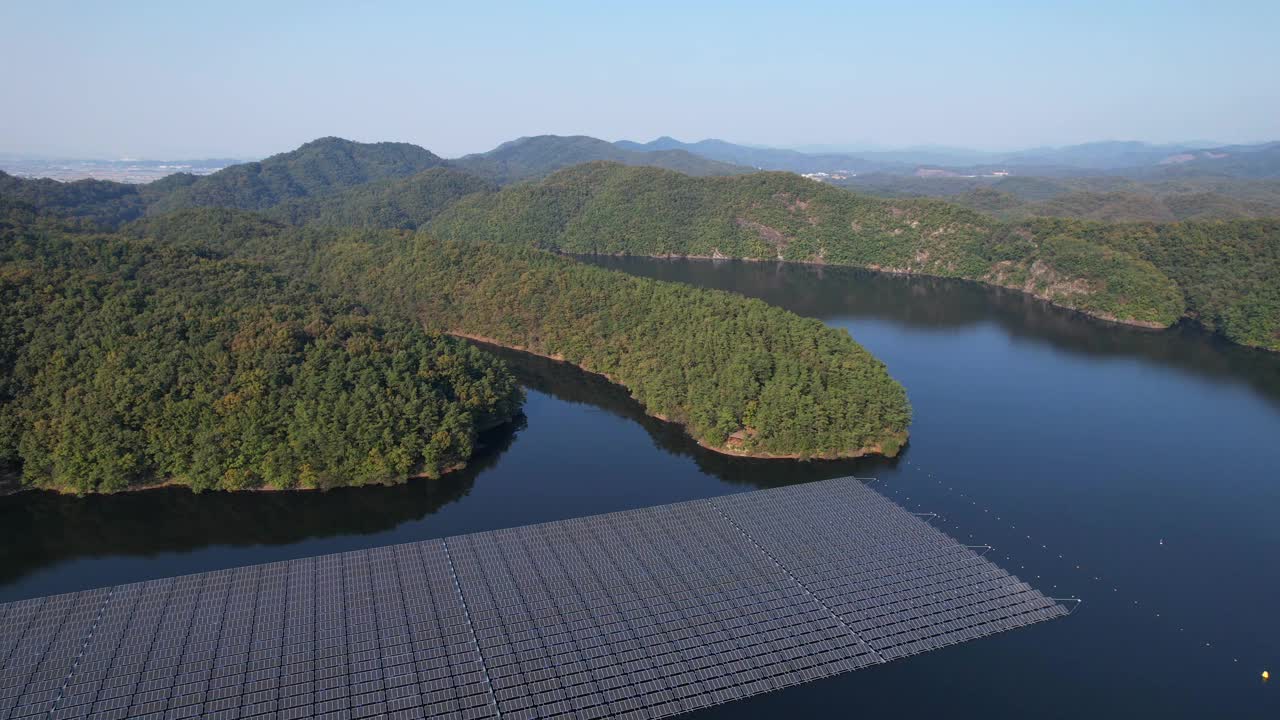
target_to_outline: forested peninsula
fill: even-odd
[[[904,389],[890,377],[884,365],[841,330],[738,295],[628,276],[525,247],[465,241],[441,241],[424,232],[360,231],[318,227],[290,228],[249,213],[209,210],[180,213],[139,222],[125,232],[171,244],[196,237],[240,258],[271,263],[294,276],[305,278],[353,305],[370,308],[378,314],[414,319],[430,331],[468,336],[562,360],[606,376],[625,387],[650,414],[680,424],[701,444],[717,451],[762,457],[846,457],[874,453],[895,455],[906,440],[911,410]]]
[[[501,362],[459,340],[425,332],[418,324],[342,304],[316,287],[191,243],[164,244],[116,235],[74,231],[37,218],[26,208],[8,204],[0,218],[0,464],[19,473],[24,485],[79,493],[115,491],[167,482],[202,490],[321,488],[397,481],[411,475],[436,476],[469,460],[480,430],[509,421],[519,410],[523,393]]]

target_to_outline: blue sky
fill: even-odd
[[[259,156],[285,150],[320,135],[415,142],[446,156],[485,150],[515,136],[548,133],[643,139],[665,134],[688,140],[710,137],[772,145],[871,143],[884,146],[935,144],[1001,149],[1106,139],[1255,141],[1280,138],[1280,2],[924,2],[480,2],[75,2],[5,0],[0,7],[6,69],[0,75],[0,151],[111,157]]]

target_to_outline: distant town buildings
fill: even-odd
[[[822,182],[845,180],[852,177],[856,177],[856,173],[853,173],[847,170],[839,170],[831,173],[823,172],[803,173],[802,176],[811,180]]]
[[[1006,170],[995,170],[990,172],[979,174],[965,174],[954,171],[941,168],[934,168],[920,167],[914,173],[916,177],[925,178],[1000,178],[1007,177],[1011,174]]]

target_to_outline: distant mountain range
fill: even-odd
[[[451,162],[454,166],[496,183],[504,184],[543,177],[557,170],[582,163],[603,160],[631,166],[655,166],[695,176],[713,176],[738,174],[751,171],[750,167],[679,148],[656,147],[638,151],[613,143],[586,136],[565,136],[543,135],[509,141],[488,152],[468,155]]]
[[[449,160],[411,143],[361,143],[334,137],[321,138],[263,160],[235,164],[204,176],[181,171],[143,185],[86,179],[73,182],[21,179],[0,173],[0,191],[58,213],[68,213],[110,227],[145,216],[196,206],[262,211],[288,222],[414,227],[425,223],[448,202],[483,189],[537,180],[565,168],[589,162],[605,161],[630,166],[652,166],[694,176],[729,176],[765,169],[803,173],[855,191],[889,197],[942,196],[1005,220],[1048,215],[1111,221],[1254,218],[1280,215],[1280,143],[1202,148],[1127,142],[1102,142],[1059,148],[1043,148],[1002,155],[1003,162],[963,166],[919,162],[926,160],[975,160],[977,153],[951,148],[922,148],[855,155],[754,147],[717,140],[684,143],[666,136],[647,143],[609,142],[590,137],[545,135],[512,140],[489,151]]]
[[[387,142],[361,143],[335,137],[321,138],[263,160],[232,165],[204,176],[179,171],[144,185],[83,178],[72,182],[14,177],[0,171],[0,194],[39,206],[49,212],[86,219],[103,226],[113,227],[145,216],[204,206],[265,212],[284,221],[388,227],[412,227],[427,221],[441,205],[470,193],[512,183],[539,179],[566,167],[594,161],[657,167],[695,176],[719,176],[753,172],[750,168],[723,163],[683,151],[634,152],[591,137],[537,136],[507,142],[491,151],[449,161],[415,144]]]
[[[918,174],[946,177],[989,174],[997,172],[1051,177],[1108,174],[1138,177],[1175,177],[1196,174],[1252,178],[1280,177],[1280,143],[1202,147],[1182,144],[1160,145],[1134,141],[1104,141],[1054,148],[1046,147],[1006,153],[991,153],[951,148],[928,148],[850,153],[812,152],[742,145],[714,139],[688,143],[664,136],[646,143],[622,140],[613,144],[631,152],[670,152],[681,150],[713,160],[767,170],[782,170],[800,173],[862,173]]]
[[[447,160],[418,146],[405,143],[358,143],[338,138],[320,138],[294,150],[251,163],[226,160],[112,162],[63,160],[38,162],[25,156],[0,154],[0,169],[21,176],[72,180],[89,177],[137,182],[153,181],[172,171],[163,183],[170,186],[192,186],[175,197],[174,205],[245,205],[249,210],[339,187],[414,174],[433,167],[447,166],[499,185],[542,178],[562,168],[597,160],[632,166],[654,166],[696,176],[725,176],[760,170],[779,170],[807,174],[914,177],[926,180],[1008,176],[1049,178],[1120,177],[1148,181],[1200,178],[1280,179],[1280,141],[1250,145],[1155,144],[1133,141],[1102,141],[1062,147],[1044,147],[1004,153],[938,146],[852,152],[807,151],[740,144],[718,139],[684,142],[665,136],[643,143],[626,140],[611,142],[587,136],[540,135],[515,139],[484,152]],[[242,196],[228,202],[226,192]]]

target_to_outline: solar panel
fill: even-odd
[[[138,583],[0,605],[0,720],[40,716],[52,718],[451,717],[461,718],[664,717],[892,660],[1067,614],[1062,606],[854,479],[841,479],[516,528]]]

